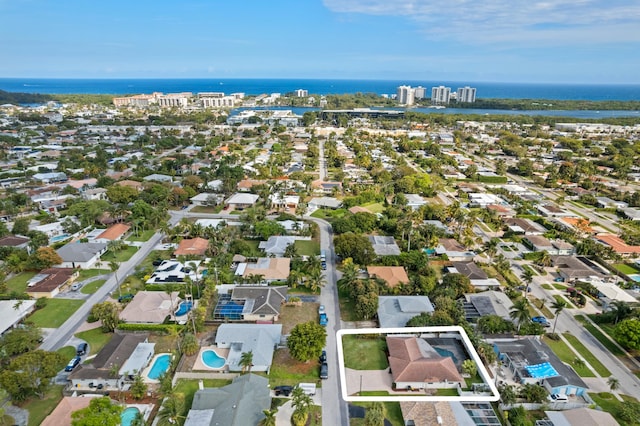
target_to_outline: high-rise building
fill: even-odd
[[[409,105],[413,105],[415,100],[415,91],[409,86],[404,85],[397,88],[397,100],[399,104]]]
[[[431,101],[432,103],[441,104],[448,104],[450,100],[451,94],[451,88],[443,86],[432,87]]]
[[[302,89],[298,89],[294,91],[296,97],[308,97],[308,90]]]
[[[470,86],[466,86],[462,88],[458,88],[457,93],[457,102],[464,102],[471,103],[475,102],[476,98],[476,88],[468,87]]]
[[[426,98],[426,88],[422,87],[423,86],[419,86],[413,89],[415,99],[422,99]]]

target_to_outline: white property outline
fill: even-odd
[[[339,371],[341,383],[341,390],[343,399],[348,402],[389,402],[404,401],[427,402],[494,402],[499,400],[500,396],[497,388],[463,328],[459,326],[430,326],[424,327],[384,328],[342,329],[336,332]],[[480,375],[483,380],[490,388],[492,395],[458,396],[412,396],[408,395],[368,396],[350,396],[347,389],[346,376],[346,371],[342,338],[344,335],[371,334],[387,335],[400,334],[445,333],[454,332],[459,333],[469,354],[476,364]]]

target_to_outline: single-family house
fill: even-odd
[[[421,207],[427,204],[427,202],[424,197],[423,197],[418,194],[404,194],[405,197],[407,201],[407,206],[412,208],[413,210],[417,210]]]
[[[171,176],[162,174],[152,174],[143,178],[144,181],[151,182],[159,182],[161,183],[165,182],[169,183],[173,182],[173,178]]]
[[[547,251],[549,255],[556,256],[566,256],[575,254],[575,249],[573,245],[567,242],[560,240],[555,240],[551,241],[541,235],[525,235],[522,242],[533,251],[538,252]]]
[[[621,209],[621,211],[625,218],[630,220],[633,221],[640,221],[640,209],[634,208],[623,208],[625,209]]]
[[[440,355],[425,339],[412,336],[387,336],[386,340],[389,353],[388,358],[392,376],[396,389],[454,388],[465,384],[464,380],[453,361],[451,357]]]
[[[469,426],[496,426],[501,424],[499,419],[490,403],[475,402],[471,403],[463,403],[455,401],[424,402],[406,401],[401,401],[399,403],[402,415],[406,425],[419,426],[439,426],[446,425]]]
[[[610,198],[606,197],[596,197],[596,207],[603,208],[607,208],[624,209],[629,207],[627,202],[614,200]]]
[[[37,173],[32,176],[32,179],[46,184],[61,182],[67,182],[68,178],[66,174],[62,172],[51,172],[47,173]]]
[[[478,293],[469,293],[465,294],[462,306],[467,321],[474,322],[484,316],[493,315],[497,315],[506,320],[511,320],[510,314],[513,303],[505,293],[498,291],[490,290]]]
[[[556,205],[552,204],[541,204],[536,207],[540,214],[546,217],[575,217],[575,214]]]
[[[369,236],[368,238],[372,245],[374,251],[376,255],[381,256],[400,255],[400,249],[394,240],[393,236]]]
[[[42,297],[53,298],[59,293],[61,288],[71,283],[78,275],[77,270],[72,268],[50,268],[41,271],[29,280],[27,284],[27,294],[34,298],[40,298]]]
[[[243,367],[239,364],[243,353],[250,352],[253,354],[252,371],[268,372],[272,362],[274,352],[281,339],[282,324],[221,324],[216,333],[215,340],[216,347],[222,349],[228,349],[229,351],[226,357],[226,361],[229,371],[242,371]]]
[[[448,273],[458,273],[467,277],[475,288],[479,290],[485,290],[491,288],[496,288],[500,286],[500,284],[498,280],[494,278],[489,278],[485,272],[473,262],[452,262],[452,266],[446,268]]]
[[[137,181],[129,180],[123,180],[116,182],[114,185],[130,187],[135,189],[139,191],[142,191],[144,187],[142,183]]]
[[[530,219],[522,218],[505,218],[504,222],[512,232],[519,234],[530,235],[543,235],[547,230],[545,227],[535,222]]]
[[[169,317],[174,319],[174,314],[180,302],[178,292],[172,292],[169,294],[163,291],[139,291],[120,313],[119,317],[123,322],[131,323],[161,324]]]
[[[39,426],[53,426],[68,425],[72,424],[72,413],[88,407],[92,399],[100,395],[87,395],[85,396],[75,396],[77,397],[66,396],[62,398],[56,407],[44,420]]]
[[[370,278],[381,279],[385,281],[388,287],[392,288],[397,286],[401,284],[405,284],[409,283],[409,278],[403,266],[368,266],[367,271]]]
[[[237,193],[229,197],[225,202],[226,206],[235,210],[242,210],[250,207],[254,205],[259,200],[259,195],[255,194],[247,193]]]
[[[207,239],[198,237],[191,239],[184,239],[179,242],[178,246],[173,253],[174,256],[204,256],[208,248],[209,242]]]
[[[89,269],[93,267],[100,258],[107,250],[107,243],[90,242],[86,243],[78,242],[74,242],[65,245],[57,250],[56,251],[63,261],[60,267],[72,268]]]
[[[30,241],[30,238],[22,236],[12,235],[8,235],[0,238],[0,247],[10,247],[18,249],[27,249]]]
[[[454,261],[472,261],[476,254],[473,251],[467,250],[467,248],[461,244],[456,240],[451,238],[440,238],[438,247],[436,245],[435,251],[437,255],[446,255],[449,260]]]
[[[284,195],[280,193],[272,193],[268,196],[272,206],[273,207],[278,209],[282,208],[286,208],[288,210],[295,210],[300,202],[300,196],[296,195]]]
[[[188,277],[193,280],[197,280],[197,269],[202,261],[189,261],[186,265],[178,261],[172,260],[165,260],[159,265],[146,282],[148,284],[153,284],[176,283],[184,282],[186,277]]]
[[[332,197],[313,197],[308,203],[309,211],[314,211],[321,208],[332,209],[339,209],[342,205],[342,201]]]
[[[235,273],[236,276],[240,276],[245,279],[249,279],[252,277],[260,277],[262,282],[266,284],[276,281],[284,281],[288,279],[290,271],[290,258],[258,258],[255,263],[251,263],[243,262],[238,264]]]
[[[579,258],[574,256],[554,256],[552,259],[552,266],[556,268],[560,276],[567,282],[571,282],[578,279],[594,277],[603,278],[604,274],[592,266],[593,265],[589,260],[585,260],[591,264],[586,263]]]
[[[206,388],[196,391],[191,408],[188,413],[184,426],[215,426],[219,425],[232,426],[254,426],[260,423],[265,416],[263,411],[270,409],[271,401],[269,383],[268,379],[254,374],[247,374],[236,377],[231,384],[218,388]]]
[[[266,255],[278,257],[283,257],[288,246],[295,243],[296,240],[301,239],[307,239],[309,238],[304,238],[292,236],[270,236],[267,241],[260,241],[258,248],[263,250]]]
[[[605,411],[590,408],[583,407],[566,410],[556,411],[544,411],[548,419],[546,425],[551,426],[571,426],[575,425],[584,426],[618,426],[620,425],[611,414]]]
[[[434,313],[434,308],[428,296],[396,296],[378,296],[378,311],[377,309],[378,320],[381,328],[398,328],[405,327],[408,321],[414,317],[424,313]]]
[[[131,228],[131,226],[122,223],[118,223],[111,226],[95,237],[94,242],[103,242],[107,243],[111,241],[118,241],[123,240]]]
[[[575,395],[579,396],[584,394],[589,388],[570,366],[562,362],[548,346],[540,340],[535,338],[527,338],[509,341],[494,341],[494,348],[499,358],[512,373],[515,381],[521,383],[540,384],[546,388],[549,393],[554,394]]]
[[[35,309],[35,300],[0,300],[0,336],[18,324]]]
[[[287,299],[288,286],[262,286],[240,285],[234,287],[231,293],[231,300],[237,302],[241,302],[245,308],[242,313],[242,319],[245,321],[251,321],[262,322],[269,321],[273,322],[278,321],[281,308]]]
[[[138,344],[147,342],[148,334],[114,334],[110,341],[104,346],[92,360],[90,364],[80,364],[67,378],[74,390],[80,392],[93,392],[97,389],[105,391],[113,391],[121,389],[125,381],[132,379],[127,375],[121,373],[121,368],[131,356],[137,348]]]
[[[215,206],[221,203],[224,199],[223,195],[214,193],[200,193],[195,196],[190,198],[191,205],[200,206]]]
[[[624,240],[617,236],[612,234],[600,234],[596,235],[596,241],[606,246],[611,248],[614,252],[620,255],[625,257],[640,254],[640,246],[636,246],[628,245]]]

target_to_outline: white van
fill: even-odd
[[[311,396],[315,395],[316,391],[316,384],[312,383],[300,383],[296,386],[302,389],[304,393]]]
[[[554,402],[566,402],[568,401],[568,397],[564,394],[551,394],[549,397],[550,400]]]

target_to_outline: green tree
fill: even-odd
[[[265,418],[261,420],[260,424],[258,425],[263,426],[276,426],[276,415],[278,411],[276,407],[275,409],[267,410],[263,410],[263,414],[265,415]]]
[[[292,416],[292,420],[295,425],[299,425],[301,426],[306,424],[308,418],[308,414],[313,401],[309,395],[303,392],[301,388],[295,387],[292,393],[292,405],[294,409],[294,412]]]
[[[370,264],[375,259],[375,255],[372,244],[366,236],[362,235],[358,235],[348,232],[334,237],[334,245],[335,253],[344,259],[351,257],[356,264],[363,266]]]
[[[247,352],[242,352],[239,364],[242,368],[242,373],[246,373],[244,372],[251,373],[251,369],[253,366],[253,354],[252,350]]]
[[[462,371],[472,377],[475,377],[478,368],[475,362],[471,359],[465,359],[462,364]]]
[[[58,254],[52,247],[39,247],[36,251],[31,257],[29,263],[32,268],[36,270],[40,270],[50,268],[51,266],[61,264],[63,260]]]
[[[640,320],[636,318],[629,319],[626,319],[618,323],[613,331],[613,335],[619,344],[628,349],[640,349]]]
[[[506,320],[498,315],[485,315],[480,318],[477,323],[478,331],[488,334],[498,334],[505,333],[509,332],[513,330],[513,325],[510,321]]]
[[[36,350],[19,355],[13,359],[5,369],[0,374],[0,386],[8,393],[12,400],[17,401],[23,401],[30,396],[34,395],[43,398],[51,382],[51,378],[55,377],[58,372],[65,361],[62,355],[56,352],[49,352],[41,350]]]
[[[498,388],[500,396],[500,400],[506,405],[510,405],[516,402],[517,396],[513,386],[505,383],[499,386]]]
[[[72,426],[97,426],[101,425],[106,426],[119,426],[121,423],[121,414],[124,408],[120,405],[113,402],[108,396],[103,396],[105,397],[92,398],[88,407],[85,408],[72,413]]]
[[[102,321],[102,330],[105,332],[113,332],[116,328],[119,322],[119,309],[116,303],[108,302],[97,303],[93,306],[91,310],[91,315],[101,321]]]
[[[565,309],[567,305],[565,301],[563,300],[556,300],[552,303],[551,307],[553,310],[555,316],[554,320],[554,324],[552,332],[552,334],[555,334],[555,331],[558,318],[561,312]]]
[[[326,329],[314,321],[297,324],[292,330],[287,340],[287,346],[292,357],[299,361],[305,362],[319,357],[326,342]]]
[[[619,379],[616,378],[612,376],[608,378],[607,383],[608,384],[611,391],[615,391],[619,389],[620,385],[620,383]]]
[[[364,422],[365,426],[383,426],[384,424],[385,417],[383,404],[379,402],[374,402],[365,412]]]
[[[146,394],[148,389],[148,385],[144,381],[140,373],[138,373],[135,377],[130,389],[131,394],[135,400],[139,400],[143,398]]]
[[[21,218],[23,217],[15,219],[12,229],[12,234],[17,235],[21,235],[26,236],[29,231],[29,227],[30,219],[28,218]]]
[[[16,328],[12,329],[2,336],[0,340],[0,353],[2,357],[13,357],[36,349],[39,345],[43,334],[39,328],[32,326],[28,326],[24,328]]]
[[[520,298],[514,303],[509,315],[512,320],[516,322],[517,326],[517,331],[519,332],[522,325],[531,321],[531,315],[529,311],[529,306],[528,300],[524,298]]]
[[[520,391],[520,395],[529,402],[536,403],[541,403],[545,401],[548,394],[545,388],[539,385],[527,383],[521,387]]]
[[[197,337],[192,333],[186,333],[182,339],[182,350],[185,355],[190,356],[195,355],[199,351],[200,347]]]

